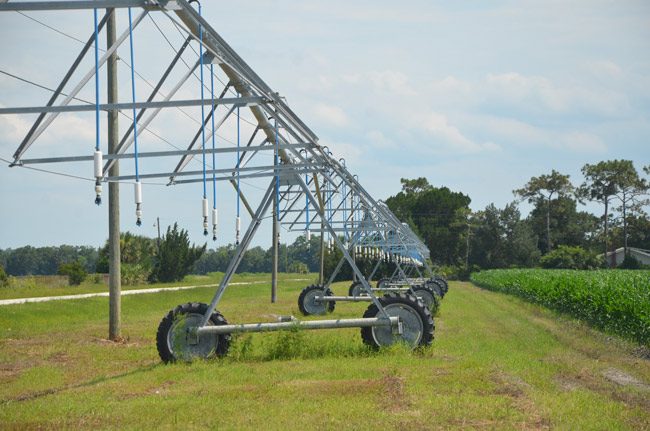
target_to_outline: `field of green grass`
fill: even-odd
[[[255,429],[259,430],[310,429],[398,429],[402,430],[455,429],[650,429],[650,363],[647,350],[637,344],[610,337],[556,313],[505,294],[483,290],[468,283],[452,282],[436,319],[436,338],[430,348],[412,352],[399,346],[374,353],[364,347],[357,329],[240,335],[225,359],[161,365],[155,346],[155,332],[160,319],[175,305],[190,301],[209,301],[214,289],[210,288],[123,297],[123,343],[106,342],[107,327],[107,297],[6,306],[0,308],[0,429]],[[307,282],[285,281],[280,284],[277,304],[270,304],[270,283],[233,286],[227,291],[219,309],[231,323],[275,320],[277,315],[297,314],[297,296]],[[360,303],[338,303],[333,317],[360,317],[367,306]],[[334,285],[335,294],[347,293],[348,282]],[[269,280],[260,276],[241,276],[238,281]],[[289,273],[283,280],[301,277]]]

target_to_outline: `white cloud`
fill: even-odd
[[[432,111],[422,116],[416,116],[414,126],[421,128],[430,134],[442,140],[445,145],[453,150],[465,153],[473,153],[487,150],[490,151],[500,150],[499,146],[491,142],[485,143],[477,143],[466,137],[458,128],[451,124],[445,115]]]
[[[321,120],[330,125],[341,127],[348,125],[350,121],[344,111],[340,107],[321,103],[314,106],[313,110],[317,118]]]
[[[570,133],[563,134],[560,139],[560,146],[568,149],[574,152],[585,153],[604,153],[607,151],[607,147],[603,141],[598,136],[591,134],[579,132],[568,132]]]
[[[395,146],[392,140],[386,137],[381,131],[376,130],[372,130],[368,132],[367,131],[366,136],[373,146],[376,146],[382,148],[394,148]]]
[[[587,113],[617,117],[629,109],[628,97],[619,91],[600,86],[590,88],[583,85],[571,82],[559,84],[543,76],[527,76],[514,72],[500,74],[488,74],[485,80],[485,94],[489,104],[509,104],[514,108],[519,108],[525,111],[533,110],[542,111],[553,114],[578,114]],[[615,65],[610,64],[610,72],[614,70]]]
[[[390,93],[403,96],[412,96],[417,95],[415,91],[410,85],[408,76],[402,72],[391,70],[385,70],[381,71],[373,71],[367,74],[367,77],[377,91]]]

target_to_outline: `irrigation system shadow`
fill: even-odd
[[[150,371],[161,365],[158,361],[149,365],[128,371],[118,374],[113,375],[96,377],[87,381],[44,390],[6,399],[0,400],[0,405],[4,405],[15,402],[31,401],[45,396],[57,394],[65,391],[93,386],[105,382],[112,381]]]

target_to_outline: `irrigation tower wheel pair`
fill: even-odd
[[[157,333],[157,349],[163,362],[190,361],[194,359],[226,356],[230,346],[231,334],[198,334],[194,331],[200,324],[209,305],[202,303],[188,303],[174,308],[160,322]],[[433,339],[435,327],[432,314],[422,301],[412,295],[391,293],[377,299],[390,318],[400,318],[400,332],[395,331],[392,327],[361,327],[362,342],[374,349],[402,342],[413,348],[430,345]],[[309,288],[306,295],[308,306],[313,311],[322,311],[317,304],[309,304],[309,299],[319,294],[324,295],[327,290],[315,285]],[[378,307],[373,302],[364,313],[363,318],[380,318],[385,317]],[[223,315],[215,310],[208,322],[209,326],[229,324]],[[333,310],[333,303],[326,303],[325,307],[329,307]],[[325,309],[320,314],[325,314]]]
[[[390,317],[399,317],[402,322],[403,334],[397,334],[389,327],[366,327],[361,330],[362,339],[364,343],[375,348],[391,345],[399,341],[404,342],[412,347],[426,346],[431,344],[435,327],[431,311],[431,303],[438,303],[435,294],[427,288],[424,287],[415,291],[422,294],[424,298],[405,293],[390,293],[377,299]],[[318,297],[334,295],[330,288],[314,284],[303,289],[298,300],[299,309],[303,315],[323,315],[333,312],[335,308],[335,301],[320,301]],[[382,317],[382,314],[376,304],[371,303],[362,317]]]
[[[425,305],[431,309],[436,309],[439,305],[439,301],[438,297],[443,298],[439,291],[426,284],[422,285],[416,285],[411,288],[416,297],[423,301]],[[365,295],[361,281],[356,281],[351,284],[348,291],[349,296],[356,297]]]

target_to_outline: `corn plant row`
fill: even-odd
[[[503,270],[489,270],[472,274],[471,279],[475,284],[487,289],[516,295],[524,299],[571,315],[607,332],[614,333],[646,345],[650,343],[650,271],[601,270],[591,271],[524,269],[505,269]]]

